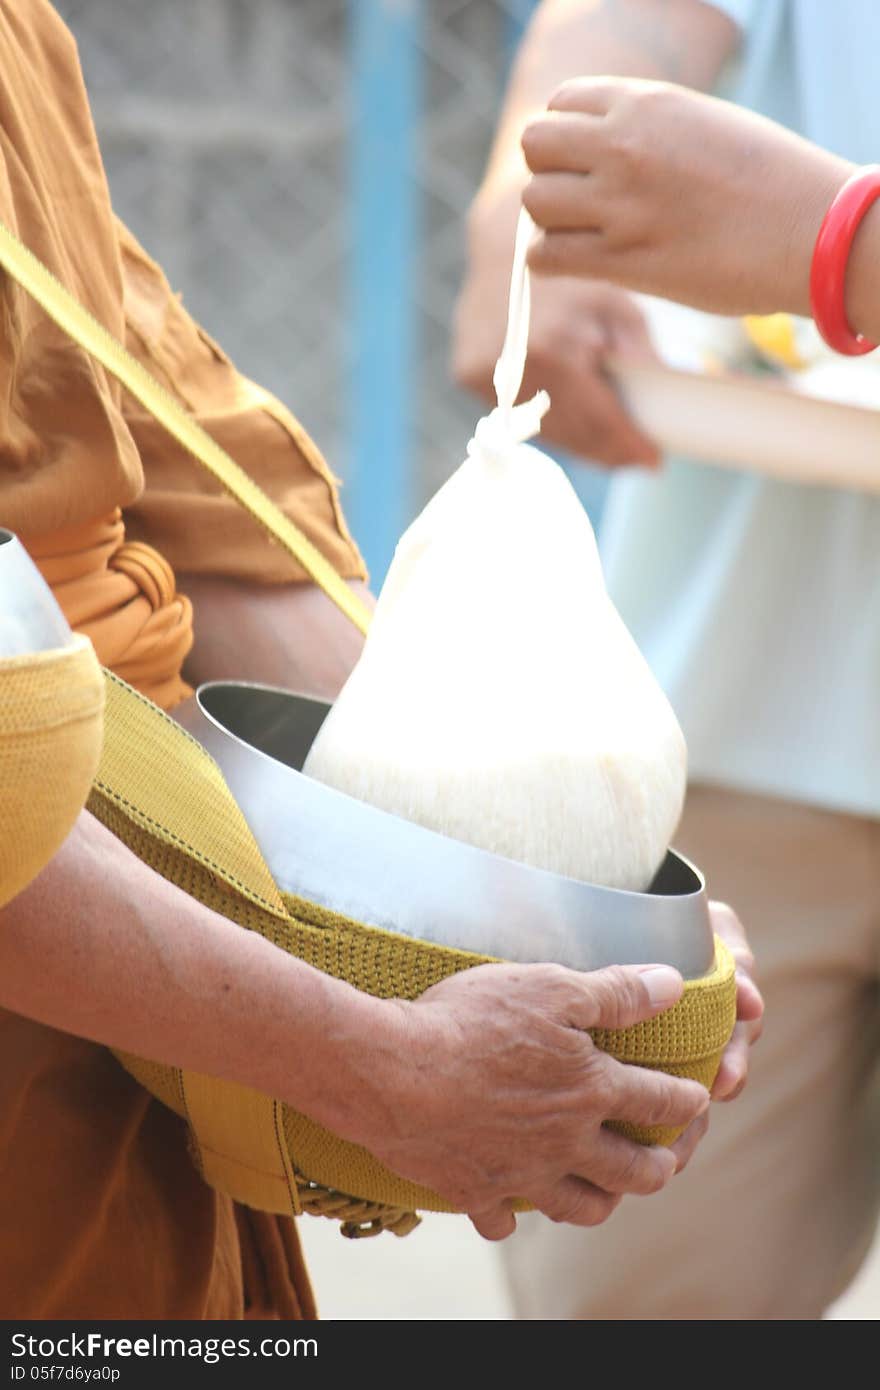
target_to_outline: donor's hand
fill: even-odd
[[[547,114],[527,126],[521,143],[533,177],[522,198],[543,233],[529,257],[532,268],[543,275],[596,277],[723,314],[763,313],[781,310],[809,314],[808,280],[812,248],[824,213],[853,166],[770,121],[718,99],[664,83],[608,78],[583,78],[566,82],[552,99]]]

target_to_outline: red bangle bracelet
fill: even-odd
[[[815,243],[810,272],[810,301],[815,324],[824,341],[835,351],[844,355],[861,355],[872,351],[878,346],[852,330],[846,315],[844,294],[847,266],[854,237],[863,218],[876,199],[880,197],[880,165],[868,165],[859,170],[844,183],[832,202],[824,218]]]

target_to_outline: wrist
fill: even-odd
[[[857,356],[874,351],[878,342],[854,328],[848,313],[847,299],[857,304],[861,298],[850,282],[851,263],[856,241],[863,229],[866,217],[880,196],[880,164],[861,166],[841,186],[828,209],[815,242],[811,265],[810,290],[813,317],[819,333],[829,347],[844,356]],[[869,234],[862,244],[870,243],[874,240]]]
[[[823,156],[817,160],[810,179],[805,185],[794,210],[793,222],[788,230],[789,237],[786,251],[782,254],[781,295],[777,292],[776,307],[807,317],[812,317],[810,294],[810,273],[816,238],[829,207],[845,181],[857,167],[850,162],[821,152]]]
[[[393,1113],[402,1103],[409,1053],[406,1014],[408,1007],[403,1001],[378,999],[295,961],[297,983],[285,992],[290,1005],[273,1029],[273,1040],[268,1046],[264,1036],[262,1046],[269,1072],[258,1088],[279,1097],[326,1128],[352,1142],[372,1148],[393,1123]]]

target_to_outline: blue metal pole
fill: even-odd
[[[421,55],[418,43],[425,0],[350,0],[348,21],[353,93],[350,150],[353,243],[350,261],[350,288],[353,347],[349,373],[348,466],[344,501],[347,517],[369,565],[374,589],[380,587],[399,536],[411,516],[417,326],[413,291],[418,241],[418,185],[413,177],[421,99]]]

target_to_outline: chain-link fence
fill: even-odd
[[[451,385],[447,361],[450,318],[462,265],[463,217],[485,161],[511,44],[532,0],[148,0],[54,0],[77,38],[116,208],[163,266],[193,312],[224,345],[242,369],[281,396],[297,412],[343,477],[353,466],[352,364],[358,349],[352,262],[353,238],[378,234],[358,224],[356,164],[359,123],[381,117],[391,92],[361,93],[358,110],[356,24],[370,10],[390,21],[409,16],[418,97],[416,129],[407,133],[409,197],[417,206],[405,292],[414,360],[409,376],[411,425],[407,438],[408,511],[417,507],[459,461],[474,422],[475,406]]]

